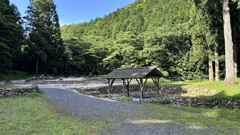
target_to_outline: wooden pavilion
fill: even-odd
[[[164,75],[158,70],[156,66],[152,66],[154,67],[148,67],[134,68],[116,69],[114,70],[105,77],[108,81],[108,97],[110,97],[110,91],[115,79],[121,79],[123,82],[123,95],[125,95],[125,89],[127,90],[127,94],[129,97],[129,86],[132,80],[132,79],[136,79],[136,80],[140,86],[140,97],[142,100],[143,96],[143,90],[147,81],[147,79],[152,79],[156,86],[157,86],[158,90],[160,90],[159,83],[159,81],[160,77],[164,77]],[[142,80],[145,79],[145,81]]]

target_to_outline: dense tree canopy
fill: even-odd
[[[101,18],[96,18],[88,22],[81,23],[62,26],[60,32],[59,20],[53,0],[30,0],[30,4],[27,10],[25,35],[23,36],[23,30],[21,26],[22,21],[15,5],[10,5],[8,0],[2,0],[0,10],[0,32],[2,36],[0,38],[0,48],[1,72],[10,69],[15,69],[27,71],[33,73],[81,75],[90,73],[97,74],[105,74],[116,68],[135,67],[150,66],[154,65],[160,67],[162,71],[167,71],[170,76],[180,77],[184,80],[201,79],[217,80],[225,78],[226,65],[225,62],[229,55],[225,57],[225,45],[224,31],[223,27],[225,23],[223,11],[224,7],[224,2],[228,2],[230,18],[229,21],[232,28],[232,40],[234,53],[230,54],[234,59],[234,74],[237,78],[239,60],[238,55],[239,51],[240,19],[239,15],[240,1],[238,0],[168,0],[138,0]]]
[[[27,26],[26,30],[28,35],[27,40],[28,40],[29,50],[27,51],[31,52],[30,56],[35,63],[36,69],[36,74],[40,73],[39,72],[43,73],[47,73],[54,74],[61,73],[64,67],[63,61],[64,57],[64,48],[61,36],[59,21],[58,15],[56,11],[56,7],[53,1],[51,0],[30,0],[30,6],[28,6],[27,15],[25,18],[27,21]]]
[[[22,26],[21,27],[22,21],[20,15],[16,6],[14,5],[10,5],[10,4],[9,0],[1,0],[0,3],[0,50],[0,73],[5,73],[10,70],[15,66],[14,64],[17,59],[18,54],[20,53],[21,46],[23,39],[23,31],[24,33]]]
[[[201,79],[206,78],[208,73],[213,76],[214,70],[216,75],[224,78],[224,47],[222,9],[222,5],[221,1],[179,0],[136,0],[135,3],[129,5],[123,8],[117,10],[102,18],[97,18],[87,23],[82,23],[63,26],[61,29],[63,34],[63,38],[75,37],[83,41],[92,44],[88,52],[97,62],[91,63],[92,67],[111,70],[115,68],[126,67],[132,67],[156,65],[169,72],[171,76],[180,76],[184,79]],[[220,67],[216,65],[220,62]],[[237,3],[230,3],[233,5]]]

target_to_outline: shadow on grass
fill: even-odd
[[[216,94],[210,97],[215,98],[221,98],[234,99],[239,99],[240,97],[240,92],[239,94],[229,95],[227,94],[226,90],[225,90],[221,91],[221,92]]]

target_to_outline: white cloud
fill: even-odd
[[[79,20],[77,23],[85,22],[83,20]]]
[[[72,24],[67,22],[64,20],[64,19],[59,19],[60,26],[67,25]]]
[[[75,23],[85,22],[82,20],[81,20],[74,22],[71,23],[66,21],[63,19],[59,19],[60,26],[67,25]]]

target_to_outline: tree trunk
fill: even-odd
[[[235,38],[236,40],[234,44],[234,70],[235,78],[237,78],[238,69],[236,68],[238,68],[237,59],[237,38]]]
[[[37,75],[38,74],[39,66],[39,56],[37,56],[36,59],[36,70],[35,74]]]
[[[229,0],[223,0],[223,12],[224,30],[225,48],[225,58],[226,76],[224,82],[227,84],[232,86],[235,85],[234,65],[233,52],[233,46],[232,35],[231,24],[229,8]]]
[[[233,35],[234,40],[233,38],[234,50],[234,66],[235,80],[237,77],[238,71],[238,67],[237,60],[238,62],[237,56],[238,46],[237,48],[238,43],[238,39],[239,37],[238,33],[239,27],[239,22],[238,18],[239,20],[239,16],[240,15],[236,14],[236,18],[233,19],[233,24],[234,22],[233,28],[234,26],[233,30],[234,36]],[[237,12],[236,10],[235,12]],[[239,14],[239,11],[238,12]]]
[[[209,73],[209,80],[212,81],[214,80],[213,65],[213,63],[211,59],[210,58],[211,53],[209,53],[209,57],[208,64],[209,65],[208,69]],[[208,50],[211,51],[210,45],[208,45]]]
[[[215,41],[215,57],[218,59],[215,59],[215,78],[218,82],[219,78],[219,73],[218,75],[219,69],[219,64],[218,55],[219,57],[218,52],[218,45]]]

